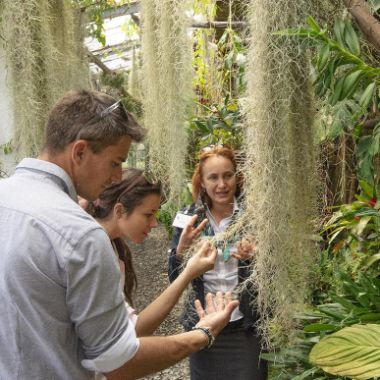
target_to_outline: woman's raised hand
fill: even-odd
[[[244,238],[236,243],[237,251],[238,252],[231,252],[231,256],[234,257],[239,260],[244,261],[252,258],[255,250],[256,250],[256,244],[254,243],[250,240],[246,238]]]
[[[201,245],[197,251],[188,261],[186,265],[185,270],[189,275],[192,279],[198,277],[204,273],[214,268],[215,263],[217,255],[217,251],[215,247],[208,241],[204,241]]]
[[[204,219],[197,227],[193,227],[199,215],[196,214],[192,216],[189,222],[183,230],[176,250],[176,255],[181,257],[186,249],[190,247],[193,242],[199,237],[201,232],[207,224],[208,220]]]

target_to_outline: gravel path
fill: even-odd
[[[137,311],[141,310],[147,305],[168,286],[167,269],[167,250],[169,246],[168,238],[165,229],[161,226],[154,229],[142,245],[135,245],[128,243],[132,251],[134,265],[138,280],[138,285],[136,295],[134,297]],[[189,379],[188,360],[186,359],[181,362],[157,374],[144,377],[144,379],[157,380],[184,380]],[[157,331],[156,335],[168,335],[183,332],[182,326],[177,321],[181,306],[176,306]]]

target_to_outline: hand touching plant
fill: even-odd
[[[190,247],[193,242],[200,236],[200,234],[206,225],[209,220],[205,219],[196,227],[193,227],[199,215],[196,214],[192,216],[189,222],[183,230],[178,244],[176,252],[177,256],[182,257],[185,250]]]
[[[244,261],[252,258],[253,254],[256,249],[256,244],[250,240],[246,238],[244,238],[236,243],[237,251],[238,252],[231,252],[231,256],[234,257],[239,260]]]

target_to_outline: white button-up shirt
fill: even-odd
[[[223,293],[234,290],[238,284],[238,260],[231,256],[228,261],[224,260],[222,249],[218,248],[218,253],[214,269],[207,272],[203,275],[204,286],[206,294],[210,292],[215,294],[218,290]],[[232,215],[221,220],[219,224],[215,221],[210,211],[208,209],[206,212],[207,217],[216,235],[223,233],[232,222],[232,216],[239,209],[236,199],[234,199],[234,206]],[[230,321],[234,321],[242,318],[244,316],[237,307],[232,314]],[[229,247],[231,252],[236,251],[236,246],[234,245]]]
[[[0,379],[94,379],[94,371],[108,372],[119,367],[135,355],[139,346],[133,324],[129,322],[122,292],[119,286],[119,270],[107,233],[76,202],[76,192],[71,179],[63,169],[50,162],[34,159],[24,159],[18,166],[13,176],[0,181],[0,338],[1,345]]]

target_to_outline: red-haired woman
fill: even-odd
[[[233,151],[226,147],[218,146],[207,148],[201,152],[199,161],[192,178],[192,186],[194,202],[190,207],[178,213],[174,222],[175,230],[170,251],[169,266],[169,281],[174,281],[181,271],[183,254],[198,236],[214,236],[224,232],[240,211],[238,198],[241,191],[241,181],[236,171],[236,163]],[[247,289],[240,294],[240,307],[233,312],[230,322],[222,331],[211,348],[197,352],[190,357],[191,380],[261,380],[266,379],[267,373],[266,363],[259,359],[261,349],[260,338],[255,330],[254,325],[257,318],[251,302],[254,296],[254,291]],[[254,245],[246,239],[241,240],[237,241],[221,241],[217,243],[218,255],[214,269],[209,271],[192,281],[194,291],[191,297],[201,300],[203,306],[206,293],[234,291],[239,284],[249,277],[251,269],[250,263],[253,253]],[[181,318],[181,322],[186,330],[190,330],[197,322],[198,318],[193,308],[192,298],[187,304]]]

